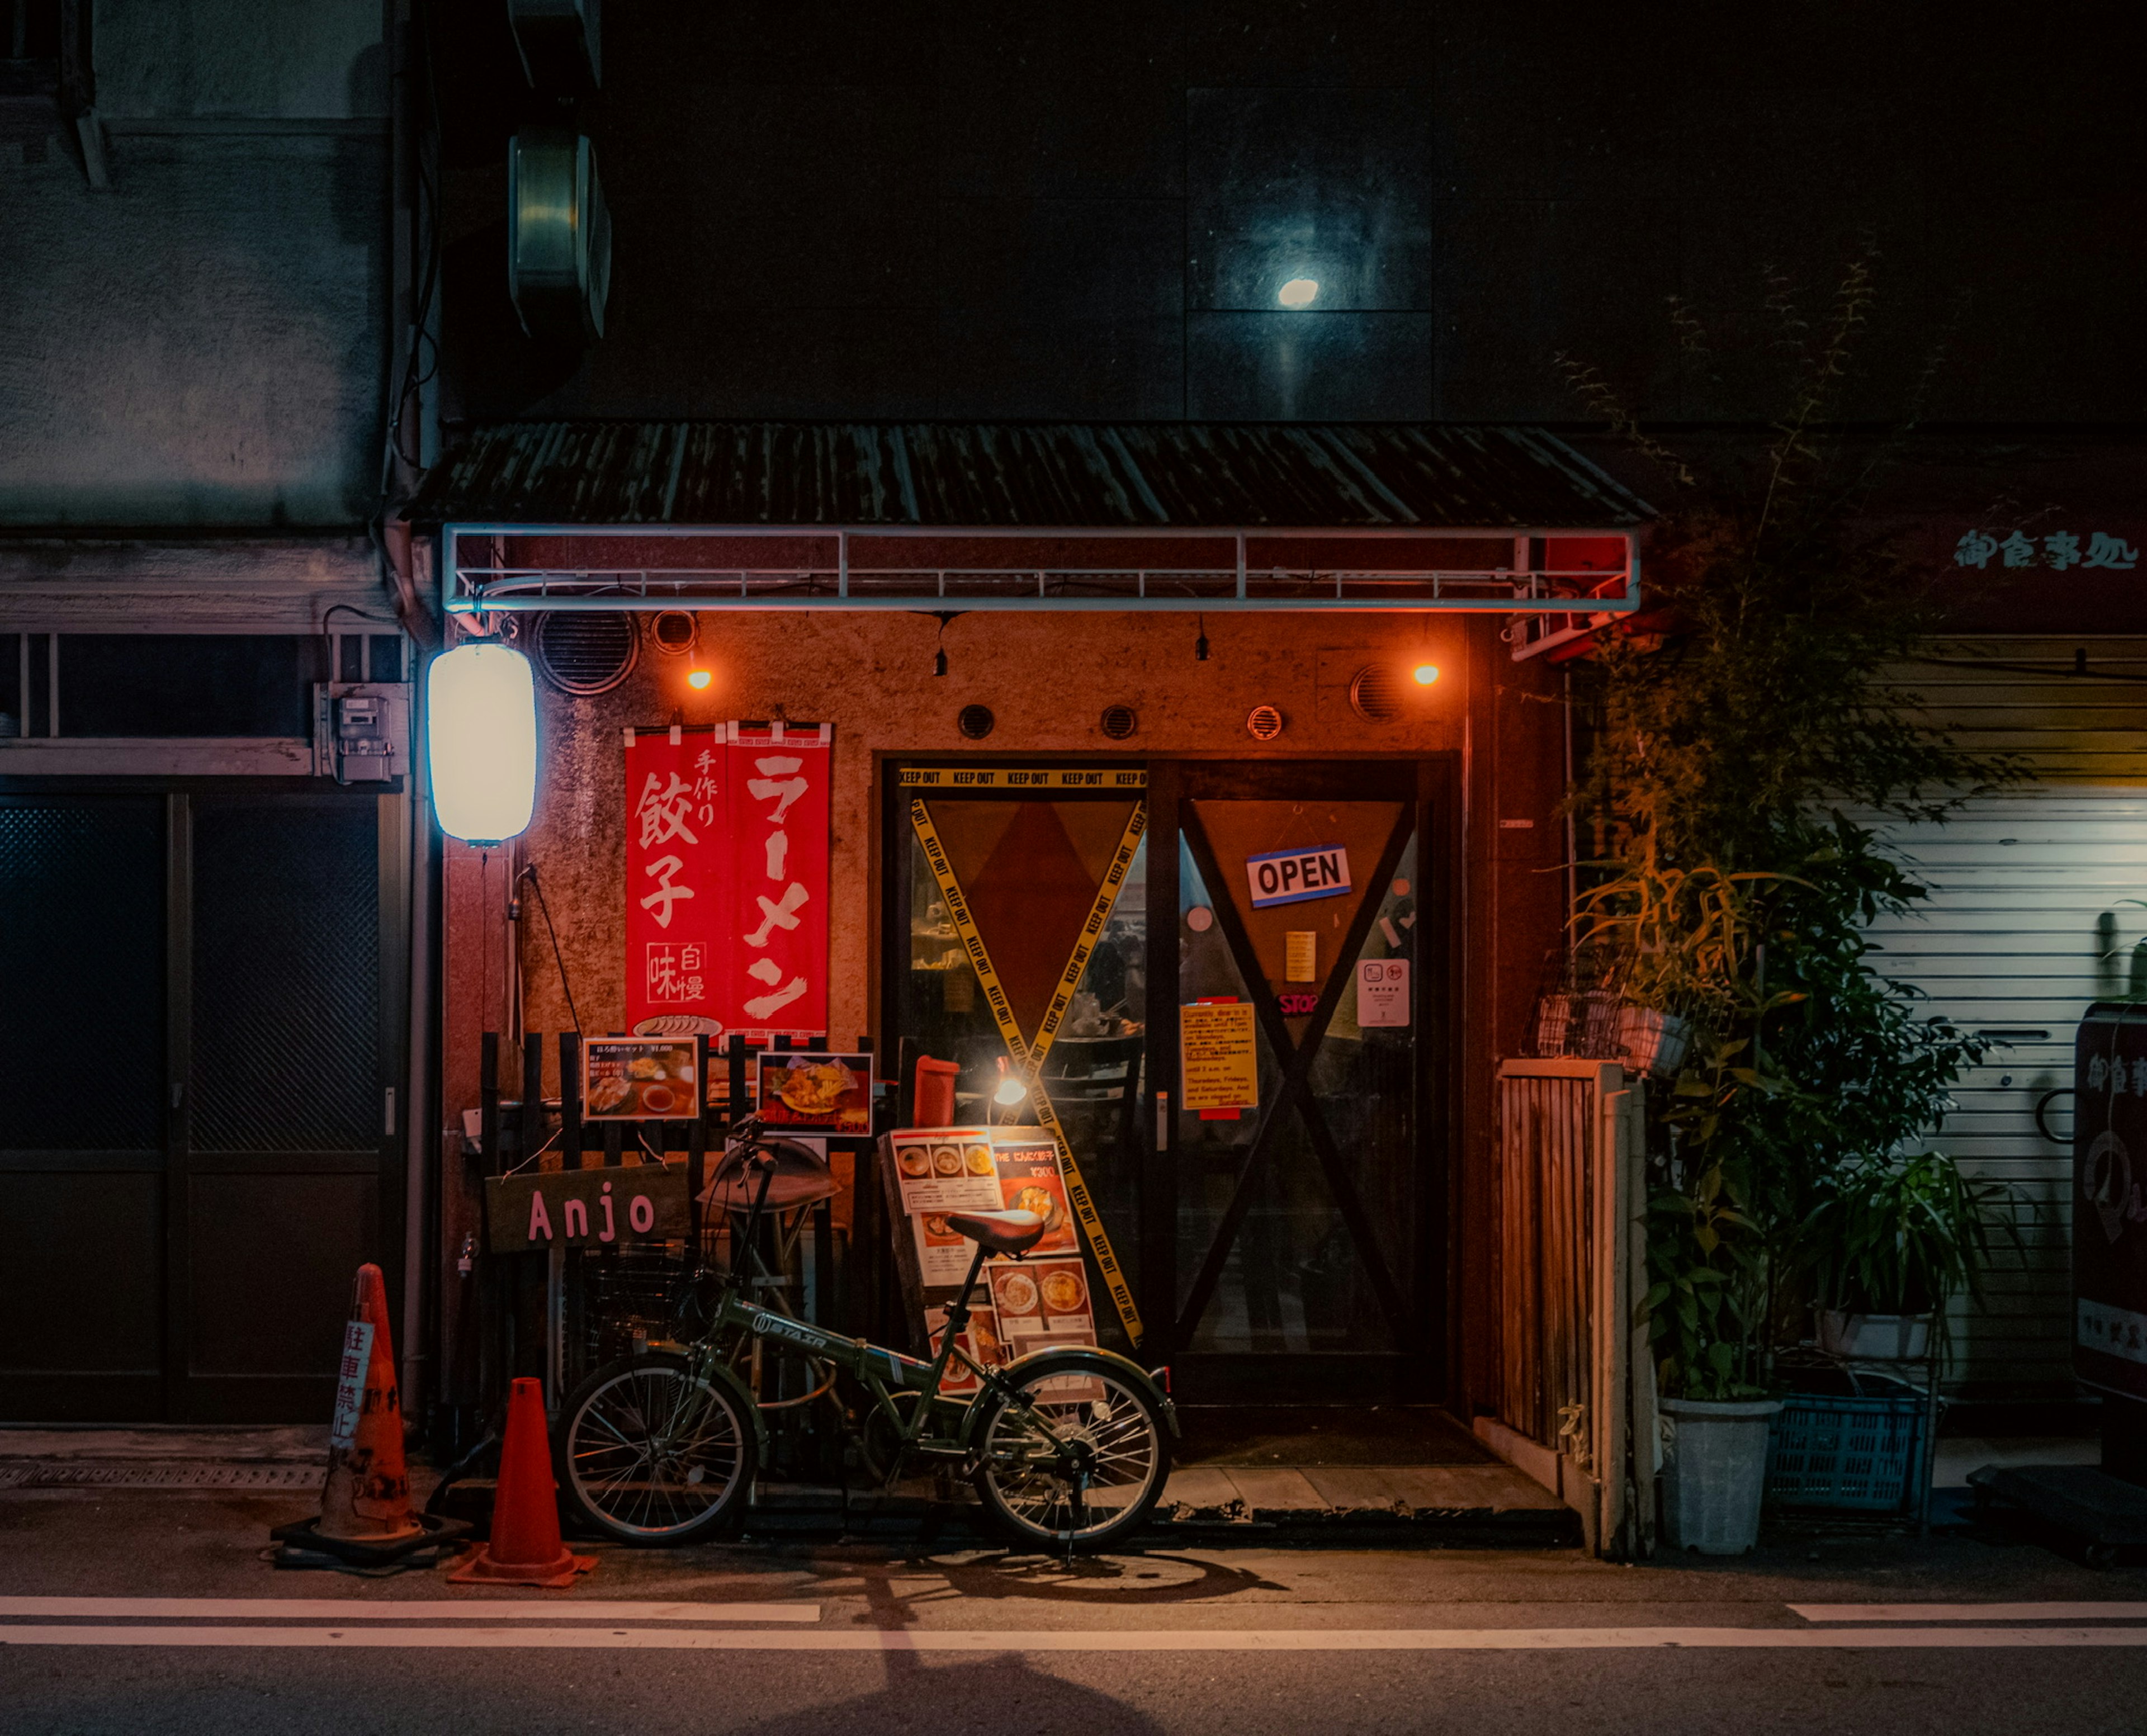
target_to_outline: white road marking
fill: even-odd
[[[483,1598],[431,1600],[0,1596],[0,1617],[181,1618],[198,1618],[347,1621],[389,1620],[769,1622],[818,1623],[821,1606],[793,1603],[717,1603]]]
[[[2147,1618],[2147,1602],[2047,1602],[2044,1603],[1790,1604],[1793,1613],[1813,1622],[1979,1622],[2134,1620]]]
[[[678,1649],[713,1651],[984,1653],[1327,1651],[1402,1652],[1764,1648],[2019,1648],[2147,1647],[2147,1628],[1639,1628],[1499,1629],[1068,1630],[849,1629],[806,1632],[767,1629],[197,1627],[0,1626],[0,1645],[370,1648],[383,1648]]]

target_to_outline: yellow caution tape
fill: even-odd
[[[1137,803],[1033,1042],[1024,1038],[923,800],[913,798],[910,818],[955,929],[976,973],[1018,1074],[1028,1092],[1038,1123],[1053,1138],[1071,1205],[1129,1337],[1137,1347],[1143,1337],[1143,1324],[1130,1288],[1040,1077],[1043,1065],[1134,860],[1145,824],[1145,807]]]
[[[899,787],[916,788],[973,790],[1009,789],[1048,789],[1138,792],[1145,789],[1149,775],[1144,768],[1119,767],[1025,768],[995,766],[904,768],[897,774]]]

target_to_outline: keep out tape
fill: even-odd
[[[1144,803],[1136,804],[1033,1039],[1024,1038],[923,799],[912,798],[911,821],[960,943],[976,973],[1017,1073],[1027,1090],[1038,1123],[1053,1139],[1070,1204],[1129,1339],[1138,1347],[1143,1337],[1142,1323],[1132,1291],[1040,1076],[1042,1068],[1125,882],[1145,827]]]

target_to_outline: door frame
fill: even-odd
[[[1412,1276],[1402,1298],[1417,1328],[1414,1341],[1394,1352],[1333,1354],[1186,1352],[1179,1341],[1177,1220],[1179,1186],[1176,1141],[1158,1134],[1176,1128],[1179,1093],[1177,1005],[1178,925],[1149,920],[1147,945],[1147,1103],[1136,1120],[1145,1147],[1138,1224],[1126,1227],[1140,1246],[1139,1301],[1147,1334],[1138,1354],[1145,1365],[1170,1362],[1178,1395],[1192,1402],[1438,1403],[1447,1398],[1458,1319],[1452,1228],[1458,1219],[1460,1116],[1458,993],[1461,966],[1459,755],[1454,752],[1346,756],[1147,756],[1099,753],[937,752],[878,756],[881,830],[878,883],[881,1043],[890,1051],[899,1032],[901,973],[908,969],[908,798],[898,775],[905,768],[993,766],[1144,768],[1149,911],[1178,908],[1179,842],[1189,800],[1259,798],[1262,784],[1294,794],[1309,778],[1328,780],[1320,793],[1333,799],[1401,800],[1412,806],[1420,886],[1421,949],[1412,977],[1412,1016],[1418,1025],[1415,1143],[1420,1180]]]
[[[1396,1351],[1328,1353],[1189,1351],[1181,1337],[1194,1323],[1179,1319],[1178,1203],[1180,1179],[1176,1145],[1151,1153],[1152,1186],[1144,1191],[1144,1308],[1172,1323],[1169,1351],[1177,1391],[1190,1403],[1317,1403],[1439,1402],[1445,1395],[1454,1306],[1451,1234],[1459,1121],[1457,1029],[1459,833],[1457,755],[1448,754],[1185,759],[1150,763],[1149,836],[1174,848],[1150,847],[1148,882],[1150,911],[1176,909],[1179,896],[1178,838],[1184,834],[1191,801],[1300,797],[1312,786],[1326,799],[1403,801],[1417,838],[1419,899],[1421,948],[1411,979],[1412,1016],[1417,1029],[1414,1158],[1420,1178],[1410,1274],[1399,1283],[1409,1333]],[[1149,923],[1150,1055],[1156,1088],[1170,1093],[1167,1109],[1157,1120],[1175,1130],[1178,1123],[1178,933],[1175,922]],[[1228,933],[1235,914],[1222,911],[1228,888],[1209,888]]]

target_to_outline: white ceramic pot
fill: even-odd
[[[1771,1420],[1782,1407],[1776,1400],[1720,1402],[1671,1398],[1660,1401],[1659,1408],[1668,1423],[1663,1486],[1664,1530],[1669,1546],[1713,1555],[1738,1555],[1750,1550],[1758,1538]]]
[[[1819,1340],[1821,1349],[1832,1355],[1857,1360],[1922,1360],[1928,1355],[1934,1317],[1929,1314],[1909,1315],[1860,1313],[1822,1309],[1819,1315]]]

